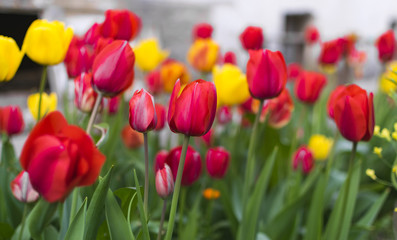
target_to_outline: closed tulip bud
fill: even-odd
[[[294,107],[293,101],[289,93],[288,89],[284,89],[282,93],[277,97],[266,101],[263,108],[262,115],[267,118],[267,122],[271,127],[276,128],[281,128],[288,124],[291,118]]]
[[[245,74],[241,72],[237,66],[230,64],[225,64],[221,67],[215,66],[213,70],[213,77],[214,81],[217,91],[217,95],[218,105],[227,105],[229,106],[243,103],[248,99],[250,95],[246,78]]]
[[[327,82],[325,75],[315,72],[303,71],[299,76],[296,81],[295,84],[295,94],[298,99],[303,102],[308,104],[312,104],[316,102],[320,94]]]
[[[375,122],[373,99],[373,93],[368,94],[365,90],[354,84],[348,86],[344,86],[339,89],[337,94],[332,93],[328,104],[329,112],[332,112],[333,118],[339,130],[344,137],[352,142],[365,141],[369,141],[373,134]]]
[[[84,37],[83,38],[85,43],[90,45],[94,45],[101,36],[101,29],[102,25],[97,23],[94,23],[87,31],[84,35]]]
[[[20,107],[15,105],[15,106],[11,105],[11,106],[2,107],[0,113],[0,132],[3,132],[10,136],[18,134],[22,132],[24,128],[24,121],[23,116]]]
[[[231,51],[227,51],[229,52],[226,52],[223,59],[223,63],[225,64],[229,63],[227,64],[237,65],[237,61],[235,53]]]
[[[11,183],[11,189],[14,197],[20,201],[23,202],[28,203],[36,201],[38,199],[39,195],[37,191],[33,189],[33,187],[30,181],[28,172],[24,171],[22,171]]]
[[[309,140],[308,147],[312,152],[316,160],[324,160],[328,157],[333,144],[333,140],[331,138],[327,138],[326,136],[318,134],[316,134],[311,136]]]
[[[116,40],[106,47],[95,57],[92,70],[93,74],[93,88],[105,95],[110,97],[115,96],[124,91],[132,85],[134,76],[134,70],[133,70],[135,58],[132,50],[127,41]]]
[[[105,19],[101,27],[101,33],[103,37],[129,41],[134,39],[139,33],[142,25],[141,20],[137,15],[132,12],[128,10],[118,10],[110,9],[105,12]]]
[[[318,31],[316,27],[314,26],[307,26],[305,30],[305,40],[306,44],[312,45],[320,40],[320,36]]]
[[[219,124],[226,124],[230,122],[232,120],[233,116],[232,112],[230,108],[231,107],[225,106],[221,106],[223,107],[218,108],[217,115],[217,119]]]
[[[262,28],[253,26],[248,26],[240,35],[240,40],[242,45],[244,49],[249,50],[257,50],[262,48],[264,39],[263,35]]]
[[[148,131],[152,130],[156,127],[157,123],[157,116],[153,98],[146,90],[142,89],[137,91],[136,90],[129,103],[129,122],[131,127],[136,131],[144,133]]]
[[[151,71],[156,68],[159,64],[167,58],[170,52],[160,49],[157,39],[152,38],[150,39],[143,40],[138,43],[138,45],[134,47],[134,52],[136,59],[136,63],[139,68],[143,71]]]
[[[64,59],[70,43],[72,39],[73,35],[73,30],[69,27],[65,29],[63,22],[55,21],[49,22],[46,20],[38,19],[33,22],[27,30],[22,48],[22,51],[26,53],[30,59],[39,64],[44,65],[55,65],[61,63]]]
[[[57,109],[57,96],[54,92],[49,95],[43,91],[42,95],[40,119],[41,119],[47,114]],[[29,95],[27,99],[27,105],[34,119],[37,120],[39,100],[39,93],[34,93],[36,94]]]
[[[249,60],[247,64],[247,79],[251,96],[254,98],[261,99],[261,100],[273,98],[278,96],[284,88],[287,80],[287,69],[285,61],[282,53],[278,51],[274,52],[267,50],[263,50],[249,51],[250,56]]]
[[[24,170],[28,172],[31,183],[34,189],[42,195],[46,201],[50,202],[63,201],[74,187],[92,185],[97,179],[106,158],[97,148],[89,135],[82,129],[73,125],[69,125],[60,112],[56,111],[49,114],[34,126],[23,146],[20,158],[20,163]]]
[[[340,59],[342,55],[342,50],[340,45],[338,39],[322,43],[320,55],[318,60],[321,65],[335,66],[338,62]]]
[[[183,85],[187,84],[190,80],[190,75],[188,70],[186,66],[182,63],[172,59],[168,59],[161,65],[160,70],[160,76],[161,82],[163,85],[165,91],[171,93],[176,82],[179,79],[182,85]]]
[[[388,30],[388,31],[382,34],[376,41],[375,45],[377,46],[378,50],[378,57],[381,62],[386,62],[392,60],[393,58],[396,43],[395,39],[394,32],[393,30]]]
[[[164,199],[166,198],[173,192],[174,188],[174,180],[172,172],[170,168],[167,164],[164,164],[164,167],[156,172],[155,181],[155,182],[157,193],[160,197]]]
[[[206,163],[207,171],[208,173],[211,177],[220,179],[224,177],[228,168],[230,160],[230,153],[222,147],[216,147],[208,150],[206,157]]]
[[[154,171],[155,173],[159,170],[163,168],[167,158],[168,154],[169,153],[165,150],[160,150],[156,155],[154,161]]]
[[[302,146],[294,153],[293,158],[293,169],[296,170],[300,167],[303,172],[303,173],[308,174],[310,173],[314,165],[313,156],[312,152],[305,146]]]
[[[196,40],[200,38],[204,39],[209,38],[213,37],[212,36],[213,29],[212,25],[211,25],[207,23],[198,23],[200,24],[196,24],[193,28],[192,34],[193,36],[193,40]]]
[[[212,71],[212,67],[213,68],[217,62],[219,53],[219,46],[216,42],[211,39],[197,39],[190,48],[188,52],[187,59],[190,65],[198,71],[207,73]]]
[[[82,73],[81,75],[74,79],[75,91],[75,97],[74,102],[78,109],[82,111],[87,113],[91,112],[94,106],[97,96],[97,94],[91,86],[92,74],[90,73]]]
[[[2,36],[0,34],[0,82],[5,81],[9,81],[13,78],[19,67],[22,60],[24,54],[20,50],[17,44],[13,38]]]
[[[156,113],[157,119],[157,124],[155,128],[156,131],[159,131],[163,129],[165,125],[166,114],[166,110],[164,106],[160,104],[156,103],[155,106]]]
[[[150,93],[155,96],[163,91],[163,84],[161,80],[161,75],[159,70],[155,70],[146,75],[145,80],[146,80],[146,84]]]
[[[170,99],[168,111],[168,124],[171,130],[176,133],[180,133],[191,136],[201,136],[207,133],[212,126],[215,116],[217,103],[217,99],[215,85],[212,83],[199,79],[189,84],[181,90],[180,80],[178,80],[175,85],[172,93]]]
[[[71,78],[79,76],[81,73],[90,71],[91,70],[93,59],[93,50],[85,45],[84,44],[83,40],[77,39],[77,37],[73,37],[64,61],[65,63],[68,75]]]
[[[144,142],[144,139],[142,134],[141,133],[134,130],[128,125],[126,125],[122,130],[121,134],[121,138],[125,146],[129,149],[136,149],[142,146]]]

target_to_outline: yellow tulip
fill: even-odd
[[[57,96],[54,92],[49,95],[44,92],[42,94],[41,108],[40,113],[40,120],[44,116],[50,112],[55,111],[57,107]],[[39,94],[40,93],[36,93],[29,96],[28,95],[27,104],[29,109],[34,119],[37,120],[38,114]]]
[[[12,79],[14,76],[20,64],[23,57],[23,53],[20,51],[18,46],[13,38],[2,36],[0,34],[0,82],[4,81],[8,81]]]
[[[29,58],[38,63],[42,65],[55,65],[61,63],[64,59],[70,43],[73,36],[73,30],[69,27],[65,29],[63,22],[55,21],[49,22],[45,20],[38,19],[33,22],[28,29],[26,33],[22,49],[27,54]]]
[[[168,51],[163,51],[165,50],[160,49],[159,45],[156,39],[152,38],[151,39],[147,39],[140,42],[134,49],[135,56],[137,65],[141,70],[146,71],[151,71],[157,67],[160,63],[168,57],[169,53]]]
[[[387,94],[391,94],[389,93],[394,92],[397,90],[397,86],[396,83],[395,83],[390,80],[395,80],[393,81],[397,82],[397,73],[396,75],[397,69],[397,61],[392,61],[387,67],[387,71],[381,75],[381,77],[379,81],[379,87],[381,91]]]
[[[210,72],[215,65],[217,61],[219,54],[219,47],[217,43],[211,39],[197,39],[190,48],[188,52],[187,59],[189,63],[197,70],[203,72]]]
[[[309,140],[308,147],[313,153],[316,160],[325,160],[328,156],[332,147],[333,143],[333,141],[331,138],[327,138],[326,136],[318,134],[312,135]]]
[[[217,66],[213,68],[213,77],[217,92],[218,105],[234,105],[241,104],[248,100],[250,95],[248,85],[245,74],[241,72],[237,66],[230,64],[225,64],[221,67]]]

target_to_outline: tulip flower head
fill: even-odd
[[[160,104],[156,103],[155,106],[156,113],[157,119],[157,124],[155,128],[156,131],[159,131],[163,129],[165,125],[166,115],[166,110],[164,106]]]
[[[151,71],[155,69],[158,65],[168,57],[169,53],[170,52],[160,49],[157,39],[151,38],[152,39],[148,39],[140,41],[138,45],[134,48],[134,52],[136,59],[137,66],[143,71]]]
[[[219,53],[219,46],[216,42],[211,39],[197,39],[190,48],[188,52],[187,59],[190,65],[197,70],[201,72],[207,73],[212,71],[212,69],[215,65],[218,59]]]
[[[9,81],[13,78],[19,67],[23,57],[24,53],[20,51],[20,50],[17,44],[14,39],[9,37],[3,36],[0,35],[0,82],[5,81]]]
[[[235,53],[231,51],[227,51],[229,52],[226,52],[223,58],[223,62],[224,64],[228,64],[237,65],[237,61]]]
[[[24,171],[23,171],[10,183],[13,196],[20,201],[23,202],[27,203],[34,202],[38,199],[39,195],[39,193],[35,190],[34,189],[30,181],[28,172]]]
[[[232,120],[233,116],[233,114],[230,107],[226,106],[221,106],[223,107],[218,108],[217,113],[217,120],[220,125],[226,124]]]
[[[286,84],[287,78],[287,69],[285,61],[282,53],[278,51],[274,52],[267,50],[255,50],[249,51],[250,56],[249,60],[247,64],[247,79],[250,93],[253,98],[262,99],[260,100],[268,99],[276,97],[281,93],[284,88]]]
[[[96,147],[90,136],[82,129],[76,126],[69,125],[60,112],[56,111],[49,114],[36,124],[30,133],[23,147],[20,158],[20,162],[23,169],[29,173],[30,180],[33,188],[43,196],[46,201],[50,202],[63,201],[75,186],[87,186],[93,184],[97,179],[101,169],[105,161],[105,157]]]
[[[178,61],[172,59],[168,59],[161,65],[160,70],[160,77],[161,83],[164,88],[165,92],[171,93],[176,82],[179,79],[182,85],[183,85],[187,84],[190,80],[190,75],[188,70],[186,66],[182,63]]]
[[[301,146],[294,154],[293,161],[293,169],[296,170],[299,168],[301,168],[303,172],[303,173],[308,174],[310,173],[314,165],[313,157],[313,153],[305,146]]]
[[[192,34],[193,36],[193,40],[201,39],[205,39],[213,37],[212,36],[213,29],[212,25],[211,25],[207,23],[198,23],[200,24],[196,24],[193,28]]]
[[[264,39],[263,34],[262,28],[253,26],[248,26],[240,35],[240,40],[242,45],[245,50],[257,50],[262,48]]]
[[[216,147],[208,150],[206,157],[206,165],[208,174],[213,178],[217,178],[220,179],[224,177],[227,171],[230,161],[230,154],[227,150],[222,147]]]
[[[148,91],[153,95],[155,96],[163,91],[163,84],[161,78],[161,74],[159,70],[155,70],[146,75],[145,80],[147,88],[148,86]]]
[[[146,132],[152,130],[156,127],[157,123],[157,116],[153,98],[146,90],[142,89],[137,91],[136,90],[129,103],[130,110],[129,113],[129,121],[131,128],[139,132],[145,133]]]
[[[54,92],[49,95],[43,91],[42,95],[40,119],[41,119],[47,114],[57,109],[57,96]],[[27,105],[34,119],[37,120],[38,114],[39,94],[40,93],[36,93],[29,96],[28,97],[27,101]]]
[[[309,140],[308,147],[312,152],[315,160],[326,160],[329,155],[331,149],[333,145],[333,141],[331,138],[327,138],[326,136],[318,134],[316,134],[311,136]]]
[[[144,138],[142,134],[141,133],[136,131],[133,129],[128,125],[124,126],[121,133],[121,138],[125,146],[129,149],[136,149],[142,146],[144,142]]]
[[[24,128],[24,121],[21,109],[20,110],[19,106],[9,105],[11,106],[2,107],[0,110],[0,133],[3,132],[10,136],[18,134],[22,132]]]
[[[139,33],[142,25],[141,20],[137,15],[130,11],[125,9],[123,10],[110,9],[105,12],[105,19],[100,28],[102,36],[106,38],[110,38],[129,41],[133,40]]]
[[[393,59],[396,42],[394,32],[393,30],[388,30],[388,31],[382,34],[376,41],[375,45],[377,46],[378,52],[378,57],[381,62],[385,62],[389,61]]]
[[[95,45],[95,44],[101,36],[101,29],[102,25],[97,23],[94,23],[86,32],[83,37],[84,42],[87,44],[91,45]]]
[[[174,89],[171,95],[169,104],[167,120],[171,130],[176,133],[180,133],[191,136],[201,136],[207,133],[211,127],[215,117],[217,102],[217,96],[215,86],[213,83],[199,79],[185,86],[181,92],[181,87],[179,79],[175,84]]]
[[[320,37],[318,30],[315,26],[307,26],[305,30],[305,40],[306,44],[312,45],[313,44],[319,41]]]
[[[295,94],[298,99],[303,102],[308,104],[312,104],[316,102],[320,94],[327,82],[325,75],[324,75],[320,73],[307,71],[303,71],[299,76],[296,81],[295,86]]]
[[[74,102],[78,109],[82,111],[87,113],[91,112],[94,106],[97,96],[97,94],[91,86],[92,74],[90,73],[82,73],[81,75],[74,79],[75,91],[75,97]]]
[[[288,79],[291,80],[296,80],[299,76],[302,71],[302,66],[301,68],[300,64],[296,63],[292,63],[288,65]]]
[[[50,22],[46,20],[42,19],[38,19],[33,22],[27,30],[22,48],[22,51],[26,53],[30,59],[39,64],[44,65],[55,65],[61,63],[64,59],[68,50],[69,46],[73,36],[73,30],[69,27],[65,29],[64,23],[58,21],[54,21]]]
[[[173,174],[170,167],[166,164],[163,165],[165,166],[161,169],[157,170],[155,178],[155,183],[157,192],[160,197],[164,199],[168,197],[173,191],[174,187],[174,181]]]
[[[165,150],[160,150],[156,155],[154,161],[154,171],[155,173],[162,168],[163,168],[167,158],[168,154],[169,153]]]
[[[91,70],[94,54],[92,49],[86,45],[83,40],[78,38],[79,37],[74,36],[69,46],[66,56],[64,60],[66,67],[68,75],[71,78],[77,77],[82,73]]]
[[[105,104],[104,104],[107,109],[107,110],[110,115],[115,114],[117,113],[120,105],[120,101],[122,101],[122,96],[119,95],[114,97],[109,98],[105,98],[104,101]]]
[[[294,104],[292,99],[287,88],[285,88],[279,96],[275,98],[265,101],[261,115],[261,121],[264,121],[265,116],[267,118],[267,122],[271,127],[276,128],[281,128],[288,124],[292,116],[292,113],[294,109]]]
[[[341,58],[343,49],[341,48],[340,41],[337,39],[334,40],[322,43],[320,55],[318,60],[320,64],[331,69],[333,71],[335,70],[335,66]]]

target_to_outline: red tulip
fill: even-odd
[[[339,42],[337,38],[336,40],[334,40],[322,43],[322,47],[319,59],[320,64],[327,65],[334,65],[338,62],[341,57],[343,48],[341,48],[340,41]]]
[[[164,199],[166,198],[173,192],[174,188],[174,181],[172,172],[170,168],[167,164],[164,164],[164,167],[156,172],[155,181],[156,189],[159,196]]]
[[[34,126],[23,147],[20,158],[21,165],[29,174],[33,188],[38,192],[49,202],[63,201],[75,186],[85,186],[93,184],[96,180],[104,163],[106,158],[95,146],[90,136],[86,134],[84,130],[76,126],[69,125],[60,112],[54,111],[49,114]]]
[[[264,37],[263,36],[262,28],[253,26],[248,26],[240,35],[240,40],[242,45],[244,49],[249,50],[257,50],[262,48],[263,44]]]
[[[101,37],[97,39],[97,40],[93,46],[95,55],[97,55],[107,46],[111,44],[114,40],[115,39],[109,38],[105,38]]]
[[[94,23],[87,31],[84,36],[83,38],[85,43],[90,45],[94,45],[98,40],[101,36],[101,31],[102,25],[97,23]]]
[[[155,70],[146,75],[145,81],[146,79],[146,84],[150,93],[155,96],[163,91],[163,84],[161,80],[161,75],[159,70]]]
[[[135,58],[132,50],[127,41],[116,40],[109,45],[104,48],[95,58],[93,65],[93,78],[92,82],[94,89],[102,93],[106,96],[113,96],[117,95],[125,90],[132,85],[134,76],[134,72],[133,70]]]
[[[213,28],[210,24],[206,23],[199,23],[199,24],[194,25],[192,34],[193,36],[193,40],[195,40],[199,38],[203,38],[203,39],[207,38],[211,38],[213,30]]]
[[[158,131],[162,130],[164,128],[166,115],[166,110],[164,106],[160,104],[156,103],[155,106],[156,113],[157,119],[157,124],[155,130]]]
[[[217,119],[220,125],[221,124],[226,124],[232,120],[233,115],[231,111],[230,107],[226,106],[223,106],[219,108],[217,114]]]
[[[235,65],[237,65],[237,62],[235,53],[231,51],[229,51],[225,53],[223,62],[224,64],[229,63]]]
[[[211,177],[220,179],[224,177],[228,168],[230,160],[230,153],[222,147],[216,147],[208,150],[206,157],[206,164],[208,173]]]
[[[11,189],[14,197],[20,201],[22,202],[26,202],[28,203],[36,201],[38,199],[39,195],[37,191],[33,189],[32,185],[29,179],[29,175],[26,171],[22,171],[11,183]]]
[[[303,71],[297,79],[295,85],[295,94],[297,98],[301,101],[305,103],[311,104],[316,102],[322,90],[326,84],[327,82],[325,75],[316,72],[304,71]]]
[[[329,117],[333,119],[334,117],[334,104],[336,100],[340,93],[344,91],[345,90],[345,86],[343,85],[339,85],[341,86],[337,86],[331,93],[328,100],[327,105],[328,113]]]
[[[93,54],[92,49],[88,48],[84,43],[83,41],[74,36],[70,44],[64,61],[67,69],[68,77],[73,78],[79,76],[82,72],[87,72],[91,69],[93,60]]]
[[[97,98],[97,94],[91,86],[92,74],[90,73],[82,73],[81,75],[74,79],[75,91],[75,97],[74,102],[78,109],[79,109],[84,112],[91,112],[94,106],[95,102]]]
[[[122,100],[122,96],[119,95],[111,98],[106,98],[105,100],[105,104],[107,108],[107,110],[110,115],[115,114],[117,113],[119,108],[120,102]]]
[[[378,56],[380,61],[385,62],[392,60],[394,54],[396,42],[393,30],[388,30],[388,31],[382,34],[376,41],[376,45],[378,49]]]
[[[287,88],[282,91],[282,92],[278,97],[265,101],[262,113],[263,116],[268,118],[267,122],[271,127],[276,128],[282,128],[290,121],[294,107],[294,104],[292,99]]]
[[[128,10],[114,10],[113,9],[105,11],[105,20],[102,24],[101,31],[103,37],[116,39],[125,40],[129,41],[134,39],[140,31],[141,27],[141,19],[136,15],[132,12]]]
[[[142,89],[140,90],[136,90],[129,103],[129,121],[131,128],[139,132],[143,133],[152,130],[156,127],[157,123],[157,119],[155,106],[153,98],[146,90]]]
[[[211,128],[207,133],[200,137],[207,147],[210,147],[212,145],[213,135],[213,131]]]
[[[181,87],[179,79],[175,85],[172,93],[170,99],[168,111],[168,123],[172,131],[176,133],[180,133],[191,136],[201,136],[208,132],[211,127],[215,117],[217,102],[217,98],[215,86],[213,83],[199,79],[189,84],[180,93]]]
[[[159,170],[163,168],[167,158],[168,154],[169,153],[165,150],[161,150],[156,154],[154,162],[154,171],[155,173]]]
[[[315,43],[319,41],[320,36],[318,31],[316,27],[314,26],[308,26],[305,30],[305,42],[310,45]]]
[[[329,102],[329,112],[332,112],[333,118],[341,134],[347,139],[354,142],[370,140],[373,134],[375,122],[373,99],[373,93],[369,93],[369,98],[365,90],[354,84],[335,90],[337,94],[332,93]]]
[[[288,65],[288,79],[291,80],[296,80],[296,77],[297,79],[302,71],[302,69],[300,65],[301,64],[296,63],[292,63]]]
[[[3,132],[10,136],[21,133],[23,131],[24,127],[24,121],[21,109],[16,105],[9,105],[11,106],[2,107],[0,113],[0,132]]]
[[[296,170],[297,170],[299,166],[303,171],[305,174],[309,174],[312,169],[314,165],[314,160],[312,152],[305,146],[301,146],[294,154],[293,161],[293,169]]]
[[[267,99],[273,98],[278,96],[284,88],[287,80],[287,69],[285,61],[282,53],[278,51],[274,52],[266,49],[266,50],[249,51],[250,56],[249,60],[247,64],[247,79],[251,96],[262,100]]]
[[[143,136],[141,133],[134,130],[128,125],[127,125],[122,129],[121,136],[122,140],[125,146],[129,149],[136,149],[142,146],[144,142]]]

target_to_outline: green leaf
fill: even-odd
[[[0,240],[6,240],[11,239],[12,234],[13,236],[14,230],[10,225],[6,223],[0,222]]]
[[[54,226],[50,225],[48,225],[45,229],[43,235],[43,239],[46,240],[51,240],[58,239],[58,235],[59,235],[57,231]]]
[[[93,126],[93,127],[97,129],[101,132],[101,136],[99,140],[97,141],[96,146],[99,148],[105,144],[106,144],[107,141],[109,137],[109,125],[106,123],[101,123]]]
[[[264,165],[255,186],[254,190],[248,201],[248,203],[243,214],[243,218],[238,233],[238,239],[242,240],[245,239],[254,239],[256,235],[257,224],[262,200],[267,188],[275,160],[277,152],[277,148],[275,148],[267,161]]]
[[[87,202],[87,198],[85,198],[82,205],[77,213],[74,217],[72,222],[66,234],[65,240],[84,240],[85,222],[86,218]]]
[[[109,188],[111,178],[113,169],[112,166],[106,175],[99,183],[94,193],[91,201],[88,207],[87,211],[86,226],[85,239],[90,240],[95,240],[98,229],[102,222],[102,217],[104,213],[103,211],[105,206],[106,195]]]
[[[135,168],[134,170],[134,177],[137,191],[138,199],[138,207],[140,214],[141,223],[142,225],[143,239],[150,240],[150,237],[147,223],[146,216],[144,210],[142,196],[138,179],[136,173]]]
[[[54,214],[57,209],[58,202],[52,203],[47,202],[47,201],[42,198],[41,198],[37,204],[35,206],[28,216],[26,220],[26,225],[27,225],[31,235],[34,238],[38,238],[42,237],[43,232],[51,221]]]
[[[180,239],[198,239],[197,234],[199,229],[200,215],[200,208],[199,208],[202,197],[201,199],[201,196],[196,198],[195,202],[192,209],[189,211],[188,218],[186,225],[181,234]],[[207,237],[209,236],[204,236]]]
[[[124,240],[122,239],[128,240],[135,239],[135,238],[132,233],[130,224],[127,221],[119,205],[114,197],[113,192],[109,189],[106,198],[105,210],[108,227],[111,239],[114,240]]]
[[[131,219],[131,215],[133,214],[133,210],[137,207],[138,201],[137,195],[136,193],[136,189],[131,187],[124,187],[126,188],[121,188],[114,191],[114,193],[121,201],[121,209],[125,217],[127,217],[127,220]]]

